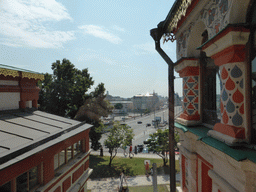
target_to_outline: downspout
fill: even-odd
[[[157,51],[162,57],[166,62],[168,65],[168,77],[169,105],[169,156],[170,176],[170,191],[172,192],[176,192],[176,188],[175,161],[175,153],[174,146],[175,148],[174,129],[174,73],[173,68],[174,70],[174,64],[173,62],[165,52],[161,49],[160,44],[160,40],[163,34],[163,30],[160,28],[155,28],[150,30],[150,34],[154,40],[155,42],[155,48]]]

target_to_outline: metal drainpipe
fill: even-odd
[[[168,65],[168,77],[169,97],[169,155],[170,175],[170,191],[172,192],[176,192],[176,184],[175,157],[175,153],[174,146],[175,148],[174,129],[174,73],[173,68],[174,70],[174,64],[167,54],[161,49],[160,44],[160,40],[163,34],[161,29],[158,28],[150,30],[151,37],[152,36],[155,41],[155,48],[157,51],[162,57],[166,62]],[[158,33],[155,37],[153,33],[156,32]]]

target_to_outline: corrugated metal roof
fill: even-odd
[[[25,111],[14,110],[10,111],[1,111],[0,114],[0,166],[8,161],[32,150],[36,147],[47,146],[46,144],[52,140],[58,138],[65,138],[73,134],[74,130],[78,130],[78,128],[83,127],[80,131],[85,130],[93,126],[84,123],[70,119],[54,115],[39,111]]]

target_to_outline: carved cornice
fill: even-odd
[[[44,80],[44,75],[43,74],[39,74],[24,72],[22,72],[22,78],[35,79]]]
[[[2,75],[6,77],[8,76],[15,77],[19,77],[19,72],[14,70],[4,69],[6,68],[0,68],[0,75]]]
[[[25,72],[21,72],[17,70],[6,69],[4,68],[0,68],[0,75],[2,75],[6,77],[8,76],[11,77],[15,78],[16,77],[26,78],[31,79],[40,80],[44,80],[44,75],[42,74],[35,73]]]
[[[171,20],[170,24],[168,26],[169,31],[173,31],[178,26],[178,22],[180,21],[183,16],[185,16],[188,8],[191,5],[192,1],[193,0],[181,0],[181,2],[179,6],[178,6],[176,11],[175,14]]]

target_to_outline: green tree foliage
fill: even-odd
[[[105,117],[112,113],[113,106],[106,100],[105,99],[106,95],[104,94],[105,92],[104,83],[100,83],[95,89],[89,96],[89,97],[85,102],[79,109],[75,117],[76,120],[82,121],[86,121],[86,122],[94,125],[96,127],[93,129],[91,129],[90,133],[90,137],[92,142],[92,146],[90,147],[94,149],[94,150],[98,150],[101,146],[102,145],[98,142],[101,138],[104,127],[102,123],[101,122],[100,117],[103,116]]]
[[[98,141],[101,137],[101,131],[103,126],[100,122],[100,116],[106,116],[111,112],[111,108],[108,102],[104,100],[105,96],[104,94],[105,90],[103,82],[97,86],[94,91],[89,94],[88,91],[94,83],[94,82],[87,69],[81,69],[83,70],[76,69],[74,65],[67,59],[63,59],[62,61],[58,60],[52,64],[53,75],[46,73],[44,80],[38,83],[41,90],[39,94],[39,98],[40,110],[42,110],[54,114],[71,118],[77,117],[75,119],[89,123],[94,125],[90,132],[90,137],[92,141],[94,149],[98,149],[100,145]],[[89,112],[84,112],[87,110]]]
[[[153,151],[163,159],[164,166],[166,166],[167,162],[168,162],[168,158],[169,154],[167,153],[169,150],[169,129],[165,129],[165,130],[158,129],[158,130],[156,133],[152,134],[150,134],[150,139],[148,140],[149,144],[147,145],[149,149],[149,151]],[[178,133],[175,132],[175,149],[177,146],[177,142],[179,141],[179,137]]]
[[[63,59],[62,62],[58,60],[52,64],[53,75],[45,74],[45,80],[41,82],[41,90],[39,94],[40,96],[39,102],[41,109],[50,113],[62,116],[66,116],[71,118],[75,118],[74,117],[78,110],[80,106],[82,106],[88,96],[87,97],[86,93],[94,83],[87,69],[80,70],[75,68],[75,67],[68,59]]]
[[[117,153],[117,149],[121,147],[122,146],[130,145],[133,138],[134,137],[133,130],[126,125],[120,125],[120,123],[116,121],[108,134],[107,138],[104,142],[104,144],[109,150],[110,155],[110,159],[109,166],[111,167],[112,160],[114,159]]]
[[[115,109],[122,109],[123,107],[124,106],[120,103],[118,103],[114,105]]]

